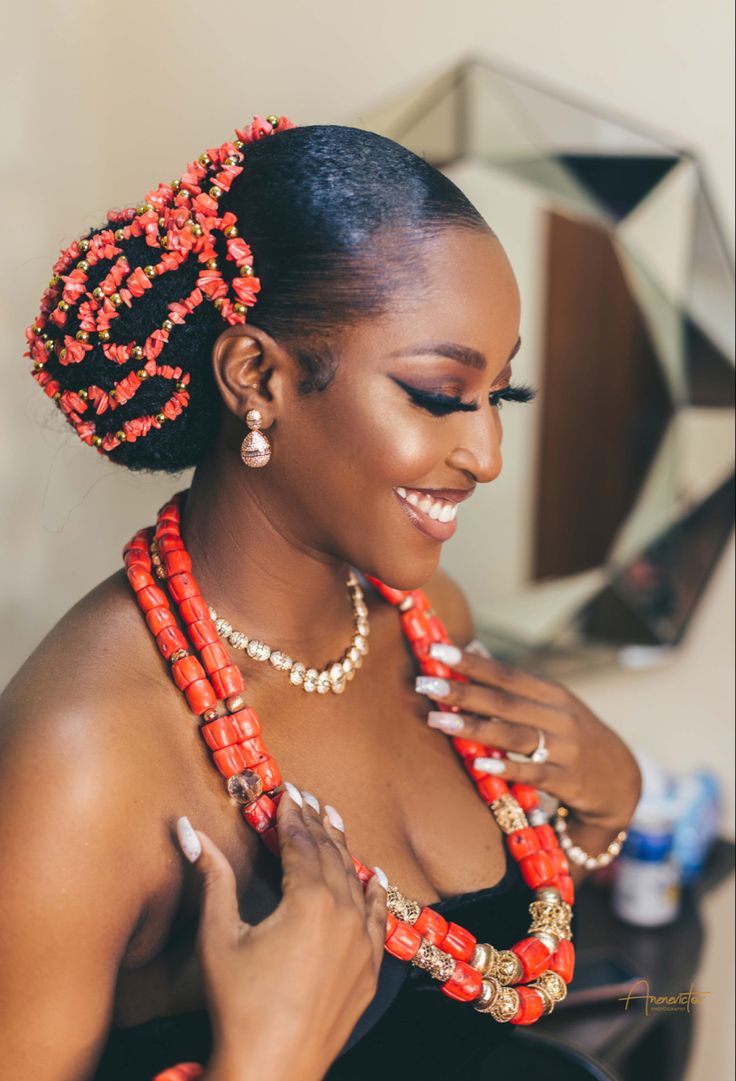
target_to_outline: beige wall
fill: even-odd
[[[1,684],[68,605],[118,564],[119,549],[134,527],[147,522],[173,481],[126,476],[70,440],[30,379],[21,357],[23,328],[31,320],[56,251],[112,206],[136,200],[151,183],[179,171],[190,155],[225,136],[254,112],[284,111],[299,122],[350,122],[375,105],[470,53],[482,55],[637,120],[702,154],[721,214],[730,230],[733,225],[733,11],[729,0],[620,0],[614,5],[581,0],[453,0],[375,0],[370,4],[333,0],[316,3],[132,0],[120,5],[98,0],[38,0],[4,8],[2,179],[4,242],[0,296],[5,374],[0,406],[0,499],[2,508],[0,582],[3,636]],[[656,751],[675,768],[703,762],[720,771],[733,806],[732,759],[733,550],[729,547],[675,666],[639,673],[608,672],[575,681],[574,689],[637,745]],[[692,1078],[727,1077],[724,1041],[715,1038],[699,1055]],[[710,981],[731,982],[726,953],[711,960]],[[723,993],[711,1013],[726,1018]]]

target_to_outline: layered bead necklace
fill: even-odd
[[[389,883],[385,950],[427,972],[440,983],[444,994],[500,1021],[528,1026],[563,999],[574,968],[571,921],[574,892],[568,861],[541,807],[536,789],[475,770],[473,759],[501,753],[477,741],[454,737],[450,740],[506,838],[507,847],[534,896],[531,905],[528,936],[506,950],[479,941],[467,929],[403,894],[395,885]],[[140,530],[123,549],[128,579],[162,656],[169,663],[172,677],[193,712],[203,720],[200,730],[229,794],[240,806],[243,818],[275,856],[280,855],[275,815],[283,790],[281,771],[265,745],[257,711],[246,704],[244,675],[231,661],[210,608],[201,595],[179,530],[184,493],[180,493],[161,509],[154,529]],[[428,654],[432,642],[450,642],[446,629],[421,590],[396,590],[368,577],[381,596],[395,607],[422,673],[449,679],[464,679]],[[353,855],[355,870],[364,888],[374,873]],[[367,610],[359,615],[367,627]]]

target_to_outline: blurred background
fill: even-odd
[[[285,113],[298,123],[352,123],[390,135],[441,166],[476,201],[509,253],[522,293],[522,350],[515,362],[515,378],[539,387],[538,409],[504,412],[504,470],[497,483],[483,490],[443,554],[443,566],[471,591],[479,633],[495,653],[562,679],[641,754],[657,797],[701,770],[720,791],[719,832],[733,835],[733,200],[733,9],[727,0],[620,2],[612,9],[577,0],[550,5],[537,0],[477,0],[294,4],[131,0],[124,7],[85,0],[41,0],[5,10],[2,185],[5,243],[0,300],[7,389],[0,399],[2,685],[73,602],[118,566],[121,545],[185,479],[129,476],[76,442],[28,375],[23,338],[58,251],[114,207],[136,202],[152,183],[178,173],[190,158],[258,113]],[[733,891],[730,878],[698,903],[706,934],[695,983],[711,995],[698,1014],[687,1079],[726,1077],[732,1061]]]

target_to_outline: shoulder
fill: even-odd
[[[463,648],[475,637],[475,632],[471,610],[465,594],[455,580],[442,570],[438,570],[423,588],[433,607],[445,624],[452,641]]]

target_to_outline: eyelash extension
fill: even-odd
[[[458,398],[454,396],[430,393],[419,390],[400,380],[395,381],[404,389],[415,404],[435,416],[444,416],[454,412],[464,412],[477,411],[480,407],[474,403],[464,403]],[[536,395],[536,389],[527,385],[517,385],[511,384],[501,390],[490,394],[489,399],[491,406],[501,408],[504,401],[527,402],[533,400]]]

